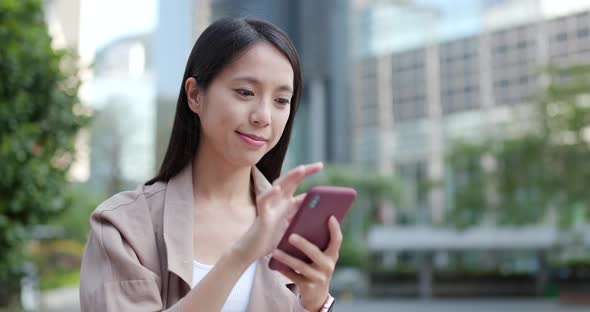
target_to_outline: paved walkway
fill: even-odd
[[[51,290],[44,292],[41,296],[41,303],[42,311],[51,312],[75,312],[80,311],[79,304],[79,292],[78,287],[70,287],[64,288]]]
[[[447,300],[441,299],[426,301],[402,299],[400,300],[375,300],[367,301],[363,300],[359,301],[348,302],[340,300],[334,308],[334,312],[352,312],[354,311],[377,312],[393,311],[414,312],[518,312],[586,312],[590,311],[590,306],[581,307],[561,306],[554,301],[548,300],[543,300],[525,299],[521,300],[511,299],[451,299]]]
[[[429,301],[424,301],[409,299],[363,300],[338,300],[334,309],[335,312],[396,312],[398,311],[405,312],[497,312],[590,312],[590,306],[560,306],[556,301],[550,300],[522,299],[499,299],[440,299]],[[42,311],[49,312],[75,312],[79,311],[78,289],[74,287],[49,291],[42,294]]]

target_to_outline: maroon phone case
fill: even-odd
[[[279,243],[277,248],[287,253],[308,263],[312,261],[302,252],[297,248],[288,242],[288,238],[292,233],[296,233],[305,238],[317,246],[323,251],[327,248],[330,240],[330,234],[328,224],[330,216],[334,215],[340,224],[356,198],[356,190],[346,187],[322,186],[317,186],[309,189],[303,202],[301,207],[297,212]],[[290,270],[290,268],[279,261],[271,258],[269,263],[269,267],[274,270]]]

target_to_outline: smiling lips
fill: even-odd
[[[255,135],[243,133],[238,131],[236,131],[236,132],[240,137],[243,141],[251,147],[257,149],[263,146],[267,141],[268,140],[261,137]]]

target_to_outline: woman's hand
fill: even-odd
[[[254,223],[242,238],[238,242],[236,246],[242,255],[250,261],[269,254],[275,249],[288,226],[289,222],[304,198],[304,194],[297,196],[293,196],[297,187],[305,178],[322,170],[323,166],[321,162],[312,164],[299,166],[274,181],[271,189],[257,197],[256,201],[257,213],[257,217]]]
[[[301,297],[301,302],[306,309],[313,312],[319,311],[328,296],[329,286],[339,254],[339,250],[342,242],[342,233],[338,222],[334,216],[329,218],[330,242],[326,250],[322,252],[318,247],[304,238],[296,234],[292,234],[289,238],[289,242],[300,250],[312,260],[311,265],[278,249],[273,252],[273,257],[286,265],[295,271],[282,271],[281,273],[296,283],[299,288]]]

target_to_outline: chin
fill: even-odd
[[[234,162],[237,166],[242,167],[251,167],[255,165],[263,158],[264,154],[262,155],[256,155],[252,154],[248,155],[250,153],[245,153],[241,155],[243,157],[237,158],[239,159],[234,158]]]

